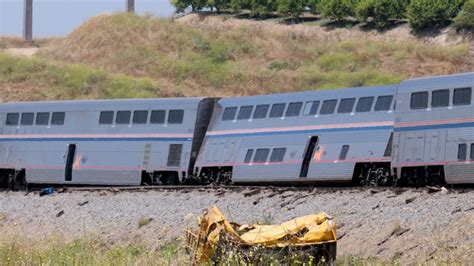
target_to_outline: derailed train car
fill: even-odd
[[[138,185],[142,183],[150,184],[158,181],[165,184],[177,184],[187,176],[195,161],[208,125],[213,109],[214,99],[189,98],[185,99],[98,100],[90,101],[81,101],[10,103],[0,105],[0,174],[1,181],[20,188],[24,183],[92,185]]]
[[[221,99],[216,105],[214,114],[196,164],[197,175],[210,180],[231,181],[235,183],[282,183],[364,181],[372,169],[382,169],[380,175],[389,176],[391,148],[390,139],[393,131],[394,115],[394,97],[397,86],[383,86],[359,88],[303,92]]]
[[[409,184],[417,185],[446,183],[451,184],[474,183],[474,125],[472,95],[474,84],[474,73],[406,80],[397,85],[263,95],[223,99],[209,98],[109,100],[16,103],[0,104],[0,184],[21,187],[27,183],[91,185],[122,185],[200,183],[290,183],[351,182],[368,185]]]
[[[462,74],[414,79],[403,81],[399,86],[397,96],[397,108],[395,116],[392,164],[394,176],[406,183],[418,185],[425,184],[438,184],[444,181],[449,184],[474,183],[474,108],[472,100],[472,93],[474,85],[474,72]]]

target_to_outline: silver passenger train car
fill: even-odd
[[[334,90],[314,91],[221,99],[216,105],[214,114],[196,164],[196,174],[213,180],[218,179],[223,180],[230,179],[236,183],[291,183],[327,181],[333,182],[348,181],[365,176],[372,167],[390,169],[390,148],[389,141],[393,131],[394,117],[394,97],[397,86],[383,86]]]
[[[421,185],[445,182],[449,184],[474,183],[474,123],[472,95],[474,84],[474,72],[455,75],[406,80],[396,85],[262,95],[223,99],[209,98],[108,100],[16,103],[0,104],[0,183],[20,187],[28,183],[50,184],[119,185],[198,183],[289,183],[350,182],[369,185],[384,185],[396,183]]]
[[[10,185],[23,186],[24,182],[46,184],[119,185],[135,185],[160,181],[166,184],[177,184],[188,175],[188,170],[192,169],[213,110],[214,99],[189,98],[185,99],[100,100],[86,101],[12,103],[0,104],[0,177],[4,184],[9,181]]]
[[[439,183],[443,178],[449,184],[474,183],[474,104],[472,100],[472,93],[474,85],[474,72],[456,75],[422,78],[403,81],[398,88],[397,99],[397,109],[395,115],[395,121],[392,164],[394,176],[411,184]]]

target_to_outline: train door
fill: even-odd
[[[75,157],[76,153],[76,144],[69,144],[66,158],[65,171],[65,181],[72,181],[73,167]]]
[[[300,178],[305,178],[307,177],[310,164],[314,152],[318,142],[319,138],[318,136],[312,136],[308,141],[308,143],[304,154],[301,168],[300,173]]]

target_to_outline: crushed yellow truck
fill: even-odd
[[[221,263],[240,263],[267,264],[272,262],[289,263],[296,261],[307,264],[319,264],[323,263],[332,264],[336,257],[336,224],[335,219],[323,212],[318,214],[299,217],[278,225],[262,225],[258,224],[246,225],[241,225],[228,221],[217,207],[211,207],[204,212],[203,216],[199,218],[198,229],[186,231],[187,247],[195,263],[204,263],[208,262]]]

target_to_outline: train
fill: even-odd
[[[181,98],[59,101],[0,103],[0,184],[18,190],[30,184],[134,186],[139,185],[220,184],[296,184],[345,183],[374,186],[401,185],[474,184],[474,106],[472,102],[472,92],[474,85],[474,72],[450,75],[408,79],[393,85],[296,92],[227,98]]]

